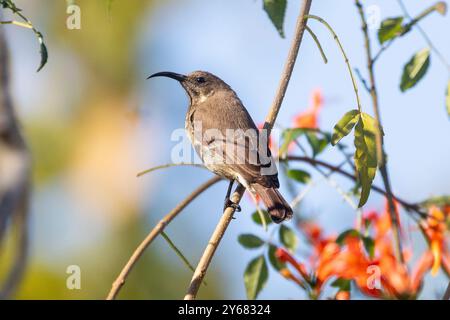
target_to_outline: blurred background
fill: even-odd
[[[162,79],[146,81],[146,76],[159,71],[190,72],[196,70],[207,70],[221,77],[235,89],[257,123],[262,123],[276,91],[301,1],[288,1],[285,26],[286,39],[281,39],[262,8],[262,0],[207,1],[81,0],[74,2],[81,7],[81,30],[69,30],[66,26],[66,1],[38,1],[16,0],[17,4],[43,33],[49,50],[49,63],[38,73],[34,72],[39,62],[38,45],[32,31],[5,25],[11,56],[12,92],[21,124],[33,157],[29,263],[16,297],[22,299],[101,299],[105,297],[113,281],[135,248],[154,225],[192,190],[213,175],[198,168],[183,167],[167,169],[136,178],[138,172],[153,166],[171,162],[171,151],[177,142],[171,140],[172,131],[183,127],[188,100],[178,82]],[[395,193],[413,202],[423,200],[433,195],[448,194],[450,187],[450,127],[444,104],[444,95],[448,77],[445,67],[432,55],[429,73],[414,89],[402,95],[398,87],[403,66],[415,52],[427,45],[418,32],[412,32],[392,46],[377,64],[377,74],[391,179]],[[291,127],[294,117],[308,107],[311,92],[319,89],[325,97],[319,125],[328,132],[344,112],[355,107],[354,94],[342,57],[328,31],[315,21],[309,23],[318,36],[330,61],[325,66],[311,37],[305,34],[297,64],[278,121],[280,126]],[[250,220],[255,207],[246,196],[242,203],[242,213],[237,213],[218,250],[206,278],[209,286],[201,288],[199,298],[245,299],[243,275],[246,264],[256,253],[241,248],[236,239],[240,233],[261,232]],[[192,275],[161,237],[146,252],[120,293],[119,298],[158,299],[182,298]],[[221,181],[199,197],[166,229],[167,233],[193,264],[197,262],[221,214],[226,183]],[[331,24],[342,41],[353,66],[365,71],[365,58],[359,18],[353,1],[313,1],[311,13],[321,16]],[[300,205],[299,215],[316,219],[331,233],[338,233],[354,224],[355,213],[327,183],[318,182]],[[446,58],[450,56],[449,28],[450,17],[436,14],[420,23]],[[259,298],[274,299],[304,299],[302,291],[272,270],[269,281]],[[436,298],[447,284],[443,275],[428,279],[421,298]],[[70,264],[81,267],[81,290],[70,290],[66,288],[67,268]],[[382,18],[400,15],[401,11],[396,1],[364,1],[379,6]],[[428,6],[429,1],[405,0],[405,4],[413,16]],[[11,256],[7,242],[0,254],[0,278]],[[365,208],[379,210],[385,205],[382,198],[373,193]],[[336,153],[330,147],[322,158],[336,164]],[[371,110],[369,96],[361,89],[364,109]],[[423,250],[425,244],[413,234],[414,249]],[[350,182],[335,178],[344,187],[350,187]],[[371,31],[377,49],[376,30]]]

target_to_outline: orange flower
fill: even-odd
[[[281,262],[283,262],[291,264],[300,274],[304,279],[308,279],[309,277],[305,266],[302,264],[296,261],[287,251],[282,248],[277,248],[275,255]]]
[[[304,111],[294,117],[294,127],[299,128],[318,129],[318,116],[321,109],[323,105],[323,97],[322,93],[320,89],[315,89],[311,95],[311,99],[310,106]]]
[[[289,269],[285,268],[284,268],[280,270],[280,274],[285,278],[293,281],[303,288],[305,288],[305,284],[299,279],[293,275]]]
[[[336,293],[335,298],[337,300],[350,300],[350,293],[349,291],[345,291],[341,290]]]
[[[436,206],[431,206],[429,209],[429,216],[426,220],[421,223],[421,227],[429,243],[430,248],[433,258],[433,264],[431,270],[432,276],[436,275],[440,268],[445,255],[445,259],[448,260],[450,255],[447,248],[445,240],[446,225],[445,222],[446,215],[443,210],[442,210]],[[443,267],[447,267],[445,263]]]
[[[306,237],[308,241],[312,244],[314,251],[314,256],[310,257],[313,262],[319,256],[326,245],[331,242],[335,241],[336,237],[332,236],[324,237],[322,228],[316,223],[311,221],[300,221],[299,226],[300,230],[302,230]]]
[[[450,208],[430,207],[429,212],[429,217],[420,224],[431,248],[425,251],[410,272],[406,264],[397,261],[393,248],[390,216],[387,209],[380,214],[374,211],[363,214],[363,222],[370,221],[370,225],[365,223],[360,231],[364,238],[360,235],[349,233],[342,243],[337,243],[335,237],[327,237],[320,226],[309,221],[299,223],[299,227],[313,247],[309,266],[311,270],[307,272],[307,267],[298,261],[285,250],[280,248],[276,252],[277,258],[293,266],[306,281],[301,283],[306,285],[311,298],[318,298],[326,282],[331,279],[343,279],[353,281],[363,294],[378,298],[394,298],[405,299],[416,298],[421,290],[424,276],[429,270],[433,275],[441,268],[450,275],[450,254],[445,243],[446,221],[450,215]],[[335,299],[349,299],[351,293],[342,288],[335,294]],[[281,272],[284,277],[298,283],[300,281],[287,270]],[[373,255],[368,254],[366,240],[370,237],[373,241]],[[404,256],[409,259],[412,254],[405,251]]]

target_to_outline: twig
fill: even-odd
[[[201,283],[202,283],[215,252],[228,226],[232,220],[235,209],[232,207],[227,207],[223,214],[210,239],[206,248],[203,253],[201,258],[196,268],[186,294],[183,300],[194,300],[196,297]],[[234,203],[239,203],[245,190],[243,186],[239,184],[232,196],[231,199]]]
[[[311,5],[312,0],[303,0],[297,20],[295,34],[286,62],[276,95],[265,121],[264,128],[267,132],[268,137],[275,122],[283,101],[296,61],[302,39],[306,24],[305,16],[308,15]],[[207,271],[208,267],[219,244],[234,214],[234,208],[228,207],[225,211],[214,232],[199,262],[184,299],[191,300],[196,298],[200,285]],[[245,190],[241,185],[238,185],[233,195],[233,203],[239,203]]]
[[[295,35],[290,49],[279,85],[273,102],[266,119],[265,123],[264,128],[268,130],[268,137],[277,117],[283,101],[294,67],[299,50],[305,28],[306,24],[304,17],[308,15],[311,5],[312,0],[303,0],[300,11],[299,17],[297,18]]]
[[[318,21],[321,23],[329,30],[337,44],[343,56],[350,75],[355,94],[358,109],[361,113],[361,107],[360,98],[358,92],[358,88],[350,65],[349,60],[343,47],[337,35],[333,29],[325,20],[318,16],[312,15],[307,15],[306,14],[305,19],[313,19]]]
[[[366,78],[365,80],[361,73],[359,69],[357,68],[355,68],[355,72],[357,76],[360,80],[367,92],[370,93],[370,89],[367,83]]]
[[[365,45],[367,60],[367,67],[369,75],[370,90],[375,117],[380,127],[376,132],[375,138],[376,138],[377,157],[380,163],[379,168],[386,191],[389,209],[389,212],[392,224],[395,253],[397,261],[404,262],[402,250],[401,239],[400,224],[398,220],[398,213],[393,199],[389,176],[387,166],[385,159],[384,143],[381,129],[382,125],[378,99],[378,96],[375,79],[374,65],[372,57],[370,40],[367,23],[362,5],[359,0],[355,0],[355,3],[358,9],[362,24],[362,29],[365,41]]]
[[[446,68],[450,75],[450,65],[444,56],[437,48],[424,30],[419,24],[419,20],[420,21],[431,13],[435,11],[440,12],[442,15],[445,14],[445,8],[446,4],[442,1],[438,2],[426,9],[414,18],[410,15],[405,6],[402,0],[397,0],[397,1],[403,12],[403,13],[410,21],[402,27],[402,32],[396,37],[390,40],[379,49],[372,59],[374,64],[378,60],[382,53],[392,45],[395,40],[409,33],[412,28],[415,26],[433,52],[435,53]]]
[[[183,163],[172,163],[156,166],[145,170],[138,173],[136,177],[140,177],[144,175],[157,170],[171,167],[182,166],[189,166],[201,168],[205,169],[206,168],[204,165],[192,163],[185,163],[181,162]]]
[[[10,21],[0,21],[0,24],[10,24],[25,28],[29,29],[33,29],[33,26],[31,25],[27,22],[21,22],[13,20],[8,20]]]
[[[151,231],[147,236],[140,244],[134,252],[112,285],[112,287],[107,297],[107,300],[112,300],[116,297],[132,269],[144,252],[145,250],[152,242],[177,215],[200,194],[222,179],[216,176],[210,179],[195,190],[162,219],[159,222]]]
[[[312,30],[313,29],[309,28],[306,24],[305,28],[311,36],[315,42],[320,52],[322,58],[325,64],[329,63],[328,62],[328,60],[322,47],[318,39],[318,38]]]
[[[438,57],[447,69],[450,74],[450,65],[444,56],[437,48],[432,41],[425,31],[418,23],[419,20],[433,11],[437,10],[437,6],[442,5],[446,5],[445,3],[439,2],[425,11],[417,17],[413,19],[409,13],[407,9],[402,0],[397,0],[397,1],[403,12],[411,21],[408,25],[410,29],[414,24],[415,26],[424,39],[427,43],[431,49]]]
[[[189,261],[183,254],[179,248],[178,250],[178,248],[170,238],[164,231],[161,231],[161,235],[165,240],[171,248],[182,261],[188,268],[190,271],[194,272],[195,270],[191,263]],[[206,281],[205,281],[202,283],[206,286],[207,285]]]
[[[22,23],[18,21],[1,21],[1,24],[11,24],[22,27],[27,28],[32,30],[37,38],[40,46],[41,61],[37,71],[38,73],[42,69],[47,62],[48,58],[48,52],[45,44],[43,34],[39,30],[35,28],[31,21],[25,16],[21,13],[21,9],[20,9],[11,1],[0,1],[0,5],[4,8],[11,10],[13,14],[14,14],[21,18],[25,23]]]

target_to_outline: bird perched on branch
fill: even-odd
[[[197,71],[187,75],[183,75],[171,72],[160,72],[147,77],[167,77],[177,80],[186,91],[190,99],[190,103],[185,122],[185,128],[194,147],[207,168],[214,173],[231,181],[230,182],[225,200],[225,208],[230,206],[240,211],[239,205],[234,203],[230,200],[231,191],[234,180],[241,184],[254,195],[258,195],[264,203],[273,221],[279,223],[292,217],[292,209],[277,189],[279,188],[278,173],[268,145],[267,130],[258,130],[253,120],[237,95],[225,82],[213,74],[202,71]]]

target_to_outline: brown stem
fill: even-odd
[[[216,183],[222,179],[217,176],[210,179],[196,189],[181,202],[158,223],[136,249],[126,264],[121,271],[119,275],[113,283],[110,291],[106,299],[111,300],[115,299],[121,288],[124,284],[127,277],[146,249],[152,242],[179,213],[199,195]]]
[[[395,254],[397,260],[403,263],[403,259],[400,228],[399,229],[398,213],[393,198],[387,166],[385,159],[384,143],[381,129],[382,125],[376,83],[375,79],[374,62],[371,51],[371,46],[367,23],[362,4],[359,0],[355,0],[362,23],[362,30],[364,35],[367,60],[367,67],[369,75],[370,91],[375,117],[380,127],[376,132],[376,137],[377,157],[380,163],[379,168],[385,188],[388,202],[390,216],[392,224],[394,242]]]
[[[267,131],[268,136],[274,124],[282,104],[296,61],[306,24],[305,16],[308,15],[311,5],[312,0],[303,0],[297,20],[295,34],[292,43],[281,78],[278,89],[271,107],[265,121],[264,127]],[[234,209],[229,206],[225,211],[214,232],[198,264],[184,299],[187,300],[192,300],[196,298],[200,285],[206,273],[210,263],[217,248],[234,214]],[[233,195],[233,202],[239,204],[245,190],[240,184],[236,189]]]
[[[201,258],[196,268],[186,294],[183,300],[194,300],[196,297],[201,283],[202,283],[215,252],[225,232],[233,217],[235,209],[229,206],[224,212],[211,237],[206,248],[203,253]],[[234,203],[239,203],[246,188],[239,184],[232,196],[231,199]]]

